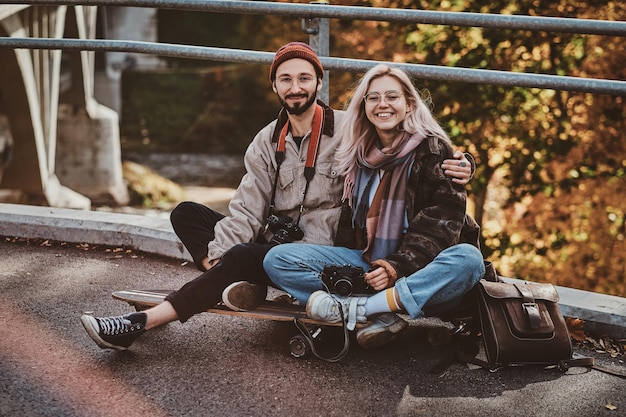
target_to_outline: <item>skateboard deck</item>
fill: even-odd
[[[206,311],[210,313],[244,317],[277,321],[284,321],[291,322],[296,319],[303,323],[320,326],[341,326],[341,323],[332,323],[311,319],[306,314],[305,307],[278,301],[266,300],[254,310],[241,312],[232,310],[223,304],[219,304]],[[166,296],[173,291],[167,290],[122,290],[111,293],[114,299],[126,302],[138,311],[146,309],[157,305],[164,301]]]

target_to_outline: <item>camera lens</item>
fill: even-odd
[[[348,296],[352,294],[353,288],[352,282],[348,279],[344,278],[339,278],[335,283],[335,289],[336,293],[342,296]]]

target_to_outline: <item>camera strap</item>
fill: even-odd
[[[306,341],[312,354],[316,357],[327,362],[334,363],[339,361],[347,355],[350,345],[350,335],[346,324],[344,320],[343,310],[340,304],[339,307],[343,323],[343,333],[344,337],[342,350],[334,356],[328,357],[324,356],[317,351],[315,344],[315,340],[307,326],[297,318],[293,319],[296,327]]]
[[[324,123],[324,112],[322,107],[318,104],[316,104],[315,110],[307,153],[304,174],[306,182],[302,200],[300,205],[298,218],[296,221],[296,226],[299,225],[300,218],[304,209],[304,203],[310,182],[313,178],[315,174],[315,165],[318,153],[320,140],[322,135]],[[275,203],[275,199],[280,168],[285,158],[286,137],[290,129],[290,124],[288,119],[281,130],[277,145],[275,156],[277,165],[270,204],[269,209],[269,215],[274,214]]]

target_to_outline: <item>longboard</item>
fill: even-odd
[[[308,317],[302,306],[278,301],[266,300],[254,310],[241,312],[232,310],[221,303],[206,311],[211,313],[253,318],[280,321],[292,321],[296,319],[306,324],[322,326],[341,326],[341,323],[331,323],[312,319]],[[162,303],[167,295],[173,291],[168,290],[122,290],[111,293],[114,299],[126,302],[138,311],[144,310]]]
[[[291,355],[295,357],[302,357],[315,351],[309,340],[317,338],[322,328],[328,326],[340,327],[343,323],[331,323],[312,319],[307,316],[303,306],[277,301],[266,300],[254,310],[241,312],[232,310],[223,304],[219,304],[208,310],[208,313],[285,322],[295,322],[298,329],[302,332],[296,321],[307,325],[307,330],[312,337],[308,338],[300,334],[291,338],[289,344]],[[112,298],[129,303],[137,311],[141,311],[157,305],[163,302],[168,294],[173,291],[167,290],[120,290],[112,293]],[[364,325],[360,323],[357,327]]]
[[[321,358],[316,352],[312,341],[317,340],[323,327],[340,327],[343,323],[331,323],[312,319],[307,316],[303,306],[280,301],[266,300],[254,310],[242,312],[232,310],[223,304],[219,304],[208,310],[208,313],[285,322],[294,322],[300,333],[305,330],[296,321],[304,324],[310,336],[305,337],[301,333],[289,339],[289,347],[292,356],[299,358],[312,353]],[[171,290],[125,290],[112,292],[112,298],[129,303],[138,312],[162,303]],[[430,323],[428,318],[423,318],[424,327],[428,328],[428,342],[435,347],[447,345],[454,335],[465,330],[466,325],[463,318],[457,323],[455,319],[449,324],[439,320],[434,323]],[[368,324],[357,324],[357,329]]]

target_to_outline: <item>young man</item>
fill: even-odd
[[[199,204],[184,202],[172,212],[172,223],[176,232],[192,255],[197,267],[205,272],[168,296],[162,304],[142,312],[119,316],[99,318],[84,314],[80,319],[90,336],[101,348],[126,349],[147,330],[177,320],[184,322],[197,313],[205,311],[221,301],[224,292],[224,304],[239,311],[252,309],[265,299],[267,288],[271,283],[262,266],[264,256],[272,246],[289,240],[332,245],[340,215],[343,178],[337,175],[334,154],[340,139],[333,134],[343,112],[335,111],[315,99],[323,81],[323,68],[315,52],[305,43],[291,42],[278,49],[270,69],[272,88],[283,106],[277,118],[258,133],[247,150],[244,159],[246,172],[229,206],[230,216],[225,216]],[[457,160],[450,160],[452,174],[465,183],[470,173]]]

